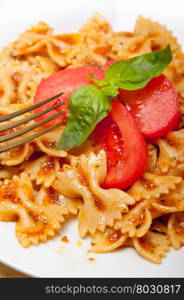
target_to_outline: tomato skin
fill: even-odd
[[[112,64],[117,62],[119,60],[115,59],[109,59],[111,60],[107,60],[104,67],[106,69],[112,65]]]
[[[101,121],[97,126],[95,130],[95,139],[99,142],[106,152],[107,158],[107,172],[105,180],[102,185],[103,188],[116,188],[125,189],[131,185],[142,176],[146,169],[147,165],[148,156],[147,145],[143,136],[141,132],[133,118],[124,105],[114,99],[112,102],[112,109],[107,118]]]
[[[179,103],[178,96],[177,92],[166,77],[163,74],[158,77],[154,78],[142,89],[134,91],[130,91],[120,90],[119,98],[126,106],[133,116],[144,135],[149,139],[153,139],[166,136],[168,132],[174,130],[178,127],[180,115],[179,112]]]
[[[58,103],[58,101],[64,101],[65,103],[61,106],[55,110],[55,109],[48,113],[36,119],[36,121],[40,121],[49,117],[53,115],[62,110],[66,113],[62,115],[53,121],[49,122],[44,126],[49,126],[56,123],[60,120],[66,120],[66,117],[68,109],[68,99],[71,93],[76,89],[83,85],[88,84],[92,84],[92,81],[88,78],[88,74],[91,73],[99,80],[103,79],[104,74],[104,70],[102,68],[91,66],[82,66],[78,67],[68,68],[61,70],[42,80],[38,88],[34,98],[35,103],[42,101],[59,93],[63,91],[63,95],[55,99],[49,103],[41,107],[36,109],[35,112],[39,112]]]

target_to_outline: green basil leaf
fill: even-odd
[[[141,56],[137,56],[127,60],[122,60],[117,62],[113,64],[107,69],[105,73],[105,77],[104,81],[108,83],[109,85],[121,88],[128,90],[136,90],[142,88],[153,78],[160,75],[163,71],[165,67],[169,64],[172,59],[172,53],[169,44],[166,48],[160,51],[155,51]]]
[[[99,87],[103,87],[108,85],[108,82],[104,81],[106,80],[101,80],[95,79],[94,75],[91,73],[89,73],[88,76],[88,78],[92,81]]]
[[[114,85],[107,85],[109,86],[105,86],[101,88],[101,89],[105,95],[106,95],[112,98],[116,97],[119,93],[119,87],[118,87]]]
[[[98,87],[88,84],[90,85],[85,85],[75,90],[69,98],[69,111],[67,120],[67,124],[62,135],[60,140],[58,144],[58,149],[62,149],[73,148],[79,146],[83,143],[93,130],[98,122],[99,122],[106,117],[111,108],[110,101],[109,97],[104,94]]]

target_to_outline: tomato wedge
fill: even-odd
[[[68,108],[68,98],[73,91],[77,88],[83,85],[92,83],[92,81],[88,78],[88,74],[91,73],[95,76],[94,77],[100,80],[103,79],[104,70],[98,67],[90,66],[82,66],[80,67],[67,68],[53,74],[47,78],[42,80],[39,86],[35,95],[34,102],[36,103],[42,101],[55,95],[63,91],[63,95],[47,104],[41,107],[36,109],[35,112],[39,112],[49,107],[54,106],[59,101],[63,101],[66,103],[55,110],[55,109],[48,113],[36,119],[36,121],[40,121],[53,115],[62,110],[66,112],[58,118],[46,124],[47,127],[55,123],[59,120],[66,120],[66,116]]]
[[[176,129],[179,123],[179,104],[178,95],[176,90],[165,76],[163,74],[153,79],[142,89],[134,91],[130,91],[120,90],[119,98],[126,106],[131,113],[143,133],[146,137],[151,139],[166,136],[169,131]]]
[[[106,151],[107,157],[107,172],[105,180],[101,187],[108,188],[119,188],[124,189],[132,185],[135,181],[139,179],[146,169],[148,156],[147,145],[143,136],[141,132],[133,118],[124,105],[114,99],[112,102],[112,109],[108,116],[97,125],[94,134],[95,144],[98,145]]]

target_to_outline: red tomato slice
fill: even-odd
[[[39,86],[35,95],[34,102],[36,103],[42,101],[55,95],[63,91],[63,95],[47,104],[35,110],[37,113],[47,108],[55,105],[59,101],[65,101],[65,104],[57,109],[50,112],[36,119],[40,121],[53,115],[62,110],[64,110],[65,114],[54,120],[46,124],[47,127],[55,123],[59,120],[66,120],[66,115],[68,108],[68,98],[73,91],[77,88],[83,85],[92,83],[92,81],[88,78],[88,74],[91,73],[95,76],[94,77],[100,80],[103,79],[104,71],[100,68],[92,66],[80,66],[82,67],[69,68],[59,71],[53,74],[47,78],[42,80]]]
[[[126,106],[133,116],[144,135],[148,138],[155,138],[159,137],[166,136],[169,131],[176,129],[179,123],[179,104],[178,95],[176,90],[169,81],[164,75],[160,75],[160,76],[153,79],[149,82],[147,86],[142,89],[134,91],[129,91],[121,90],[119,96],[122,102],[126,103]]]
[[[135,181],[139,179],[146,169],[148,156],[147,145],[141,132],[133,118],[124,105],[114,99],[112,102],[112,109],[108,116],[102,121],[98,124],[95,130],[94,134],[95,140],[95,144],[97,144],[105,150],[107,155],[107,174],[104,182],[101,187],[108,188],[119,188],[124,189],[132,185]]]

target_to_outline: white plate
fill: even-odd
[[[155,265],[148,262],[142,258],[132,249],[127,249],[105,254],[87,254],[90,242],[88,239],[82,241],[82,246],[76,245],[79,239],[76,222],[73,221],[64,226],[62,234],[66,234],[69,238],[70,244],[62,243],[58,238],[45,244],[27,249],[23,249],[18,243],[15,236],[15,225],[12,223],[4,223],[0,222],[0,261],[9,265],[21,271],[36,277],[184,277],[184,269],[181,262],[184,260],[184,251],[171,251],[163,261],[162,265]],[[132,30],[137,15],[141,14],[159,21],[171,28],[184,46],[184,37],[183,33],[184,21],[183,17],[184,7],[184,0],[177,0],[173,1],[165,0],[153,0],[155,1],[141,0],[95,0],[91,1],[83,0],[36,0],[26,1],[14,0],[13,2],[0,7],[0,47],[15,39],[22,31],[40,20],[44,20],[53,26],[57,32],[68,32],[79,29],[84,22],[95,12],[99,12],[109,19],[116,30]],[[89,261],[88,256],[96,259],[93,261]]]

